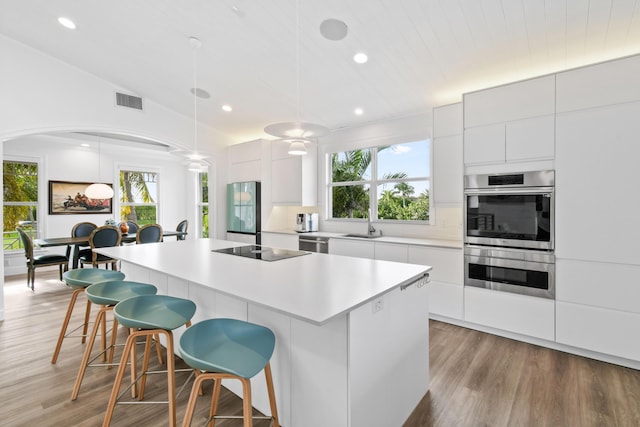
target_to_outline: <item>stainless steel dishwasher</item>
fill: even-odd
[[[328,253],[329,241],[328,237],[313,236],[301,235],[299,237],[299,250],[321,253]]]

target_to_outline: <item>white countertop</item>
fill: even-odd
[[[457,249],[462,249],[463,245],[462,241],[456,240],[432,239],[394,236],[383,236],[371,239],[346,236],[346,233],[328,232],[313,232],[299,233],[292,230],[263,230],[262,233],[269,233],[286,234],[306,236],[315,236],[333,238],[348,239],[371,242],[395,243],[400,244],[407,244],[421,246],[427,246]]]
[[[198,284],[252,303],[259,304],[297,318],[317,324],[322,324],[355,308],[401,285],[411,283],[425,275],[432,268],[428,266],[315,253],[271,262],[212,252],[211,250],[245,245],[237,242],[208,239],[188,239],[186,240],[98,249],[100,253]]]

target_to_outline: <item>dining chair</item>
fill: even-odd
[[[117,227],[109,225],[97,227],[90,235],[89,238],[89,243],[91,248],[91,252],[90,256],[80,256],[81,267],[82,265],[91,263],[94,268],[98,268],[100,264],[105,264],[106,269],[110,263],[112,270],[117,270],[117,260],[97,253],[95,249],[99,248],[120,246],[121,242],[121,235],[120,231]]]
[[[35,270],[37,267],[48,266],[59,266],[60,276],[60,280],[62,281],[63,270],[68,271],[69,258],[67,256],[58,254],[45,254],[37,256],[34,256],[34,246],[31,238],[22,228],[18,227],[16,229],[18,232],[21,240],[24,247],[27,267],[27,285],[32,291],[34,290]]]
[[[90,246],[74,245],[73,255],[71,252],[71,245],[67,245],[66,254],[67,258],[74,261],[72,263],[74,269],[77,265],[79,259],[81,255],[88,255],[92,252]],[[93,230],[97,228],[96,224],[89,222],[81,222],[75,224],[72,228],[71,233],[71,237],[82,237],[89,236]]]
[[[186,238],[186,234],[188,226],[188,220],[185,219],[178,224],[176,228],[176,231],[185,233],[184,235],[180,235],[176,236],[177,240],[185,240]]]
[[[163,239],[163,231],[161,225],[157,224],[146,224],[138,229],[138,231],[136,234],[136,244],[140,244],[157,242],[161,242]]]
[[[131,220],[127,220],[124,222],[126,222],[129,228],[128,234],[133,234],[137,233],[140,227],[140,225],[135,221]]]

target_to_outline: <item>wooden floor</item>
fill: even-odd
[[[629,369],[523,343],[431,320],[430,326],[431,388],[403,427],[444,426],[640,426],[640,371]],[[70,396],[83,350],[78,338],[65,340],[57,365],[49,363],[71,291],[57,279],[57,272],[38,270],[35,292],[27,291],[25,275],[5,279],[5,319],[0,325],[0,426],[100,426],[115,372],[102,368],[90,368],[81,389],[79,398],[72,402]],[[166,406],[146,405],[142,406],[117,406],[113,426],[162,426],[168,424]],[[153,376],[148,382],[146,399],[165,400],[165,384],[161,376]],[[240,415],[242,410],[241,401],[233,393],[225,392],[221,402],[221,410]],[[202,425],[210,396],[209,388],[200,399],[194,425]],[[178,397],[178,424],[182,420],[189,390]],[[222,427],[243,425],[239,420],[224,420],[215,424]],[[268,426],[269,422],[255,422],[256,427]],[[178,374],[177,382],[181,384],[186,374]]]

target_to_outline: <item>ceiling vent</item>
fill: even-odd
[[[128,108],[139,110],[143,110],[142,98],[122,93],[116,92],[116,105]]]

